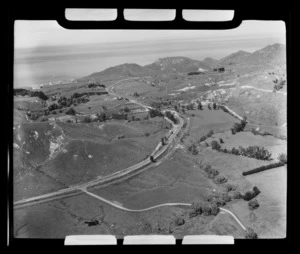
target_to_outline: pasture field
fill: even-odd
[[[117,201],[127,207],[133,209],[141,209],[169,202],[191,202],[197,199],[204,200],[207,194],[214,186],[204,175],[202,171],[192,162],[185,156],[183,152],[178,149],[174,153],[173,155],[165,160],[158,166],[129,179],[125,182],[113,184],[108,187],[100,188],[98,189],[94,188],[90,191],[107,199]]]

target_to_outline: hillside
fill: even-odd
[[[137,64],[131,63],[126,63],[124,64],[123,64],[108,68],[104,70],[99,72],[93,73],[91,75],[81,78],[84,79],[92,79],[97,81],[101,79],[102,80],[108,80],[118,78],[132,77],[141,76],[145,76],[149,75],[154,74],[153,71]]]
[[[202,62],[203,62],[211,67],[212,67],[218,64],[219,60],[214,59],[210,57],[208,57],[202,60]]]
[[[266,65],[271,64],[276,65],[281,64],[285,64],[286,60],[286,46],[282,44],[276,43],[277,44],[269,45],[252,53],[241,50],[239,51],[229,55],[219,60],[219,65]]]
[[[211,68],[209,65],[203,62],[185,57],[167,57],[165,58],[161,58],[154,62],[154,63],[147,65],[143,66],[145,67],[152,70],[162,73],[182,73],[195,72],[200,70],[210,70]]]
[[[225,57],[220,59],[219,64],[220,65],[229,65],[242,64],[246,62],[246,59],[252,54],[249,52],[245,52],[247,51],[240,50],[240,51],[233,53]]]

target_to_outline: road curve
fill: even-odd
[[[104,202],[119,209],[126,211],[133,212],[142,212],[154,209],[159,207],[170,206],[191,206],[191,204],[185,203],[166,203],[158,205],[143,209],[131,209],[123,207],[123,206],[108,200],[101,197],[97,195],[92,193],[85,190],[83,190],[83,192]]]
[[[84,189],[81,190],[88,195],[89,195],[102,201],[112,206],[121,210],[132,212],[142,212],[154,209],[159,207],[170,206],[191,206],[191,204],[187,203],[166,203],[150,207],[143,209],[131,209],[124,207],[120,204],[115,203],[97,195],[88,191]],[[238,223],[243,229],[244,230],[246,230],[246,228],[236,216],[230,211],[224,208],[220,207],[220,210],[224,212],[229,213]]]
[[[76,185],[70,186],[67,188],[63,189],[53,192],[42,195],[20,200],[14,202],[15,209],[18,206],[22,206],[26,204],[31,202],[35,204],[38,202],[48,201],[49,198],[53,199],[58,198],[62,198],[66,195],[68,195],[72,192],[85,188],[90,187],[101,184],[105,184],[115,181],[113,180],[118,180],[122,177],[125,177],[132,173],[136,173],[139,169],[143,169],[147,166],[151,165],[152,161],[148,158],[141,162],[134,165],[125,169],[119,171],[107,176],[100,178],[95,179],[91,181]],[[183,126],[184,122],[178,113],[174,111],[172,111],[179,120],[179,124],[173,124],[173,128],[172,133],[169,137],[166,145],[159,150],[159,144],[151,154],[155,160],[159,158],[163,153],[165,153],[174,139],[179,133]],[[106,88],[110,94],[115,95],[117,94],[111,93],[110,88],[119,83],[123,81],[133,79],[137,79],[136,78],[132,78],[120,80]],[[140,103],[133,100],[129,100],[132,102],[141,105],[146,108],[153,108],[151,107]]]

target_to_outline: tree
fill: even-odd
[[[202,210],[203,211],[203,215],[207,216],[211,215],[212,209],[209,203],[204,203]]]
[[[221,149],[221,145],[217,142],[219,141],[213,140],[211,143],[212,150],[213,149],[218,151]]]
[[[245,238],[248,239],[258,239],[258,236],[257,235],[252,228],[248,227],[245,234]]]
[[[287,164],[287,155],[282,153],[280,153],[278,157],[278,160],[283,163]]]
[[[215,215],[215,216],[219,213],[220,209],[217,204],[213,203],[210,205],[211,209],[211,215]]]
[[[208,109],[211,110],[211,107],[209,103],[208,105]]]
[[[258,208],[259,207],[259,203],[258,203],[257,199],[252,199],[254,200],[251,200],[248,202],[248,206],[250,210],[253,210]]]
[[[193,202],[191,208],[192,206],[193,211],[197,214],[195,215],[199,215],[203,213],[203,203],[201,202]]]
[[[86,116],[83,121],[86,123],[91,123],[92,119],[88,116]]]
[[[70,115],[74,115],[73,116],[77,113],[74,109],[75,108],[70,107],[72,108],[69,108],[66,112],[66,114]]]
[[[217,106],[215,102],[213,104],[213,109],[216,110]]]
[[[200,101],[198,104],[198,110],[202,110],[203,109],[202,104]]]
[[[234,191],[230,193],[230,197],[233,199],[241,199],[242,198],[242,194],[238,191]]]
[[[124,108],[124,112],[129,113],[130,111],[130,110],[127,106]]]

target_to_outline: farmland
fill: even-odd
[[[36,98],[34,93],[14,96],[13,162],[14,166],[14,202],[37,197],[37,201],[14,209],[14,232],[16,237],[27,238],[63,238],[69,234],[113,234],[120,238],[126,235],[143,234],[174,234],[178,239],[188,234],[229,234],[237,238],[245,238],[245,228],[251,227],[260,238],[285,238],[286,223],[285,218],[287,165],[244,176],[243,172],[280,161],[279,156],[287,154],[286,100],[285,87],[278,92],[273,91],[275,67],[269,66],[260,69],[254,65],[230,65],[215,70],[203,62],[184,58],[163,58],[148,66],[129,64],[113,67],[99,73],[95,73],[71,83],[55,85],[41,88],[42,95]],[[77,191],[72,197],[62,196],[39,202],[39,196],[73,189]],[[184,203],[188,206],[164,206],[139,212],[121,210],[119,206],[133,210],[145,209],[171,203]],[[259,190],[253,197],[259,204],[252,210],[246,197],[254,189]],[[89,183],[110,177],[117,180],[104,184],[100,181],[90,186]],[[230,211],[238,218],[239,223],[230,213],[220,210],[221,206]],[[128,167],[138,172],[131,175],[126,171]],[[151,155],[164,150],[156,159]],[[224,110],[224,105],[236,114]],[[105,203],[101,198],[110,201]],[[260,156],[264,151],[266,156]],[[199,68],[206,71],[199,72]]]

